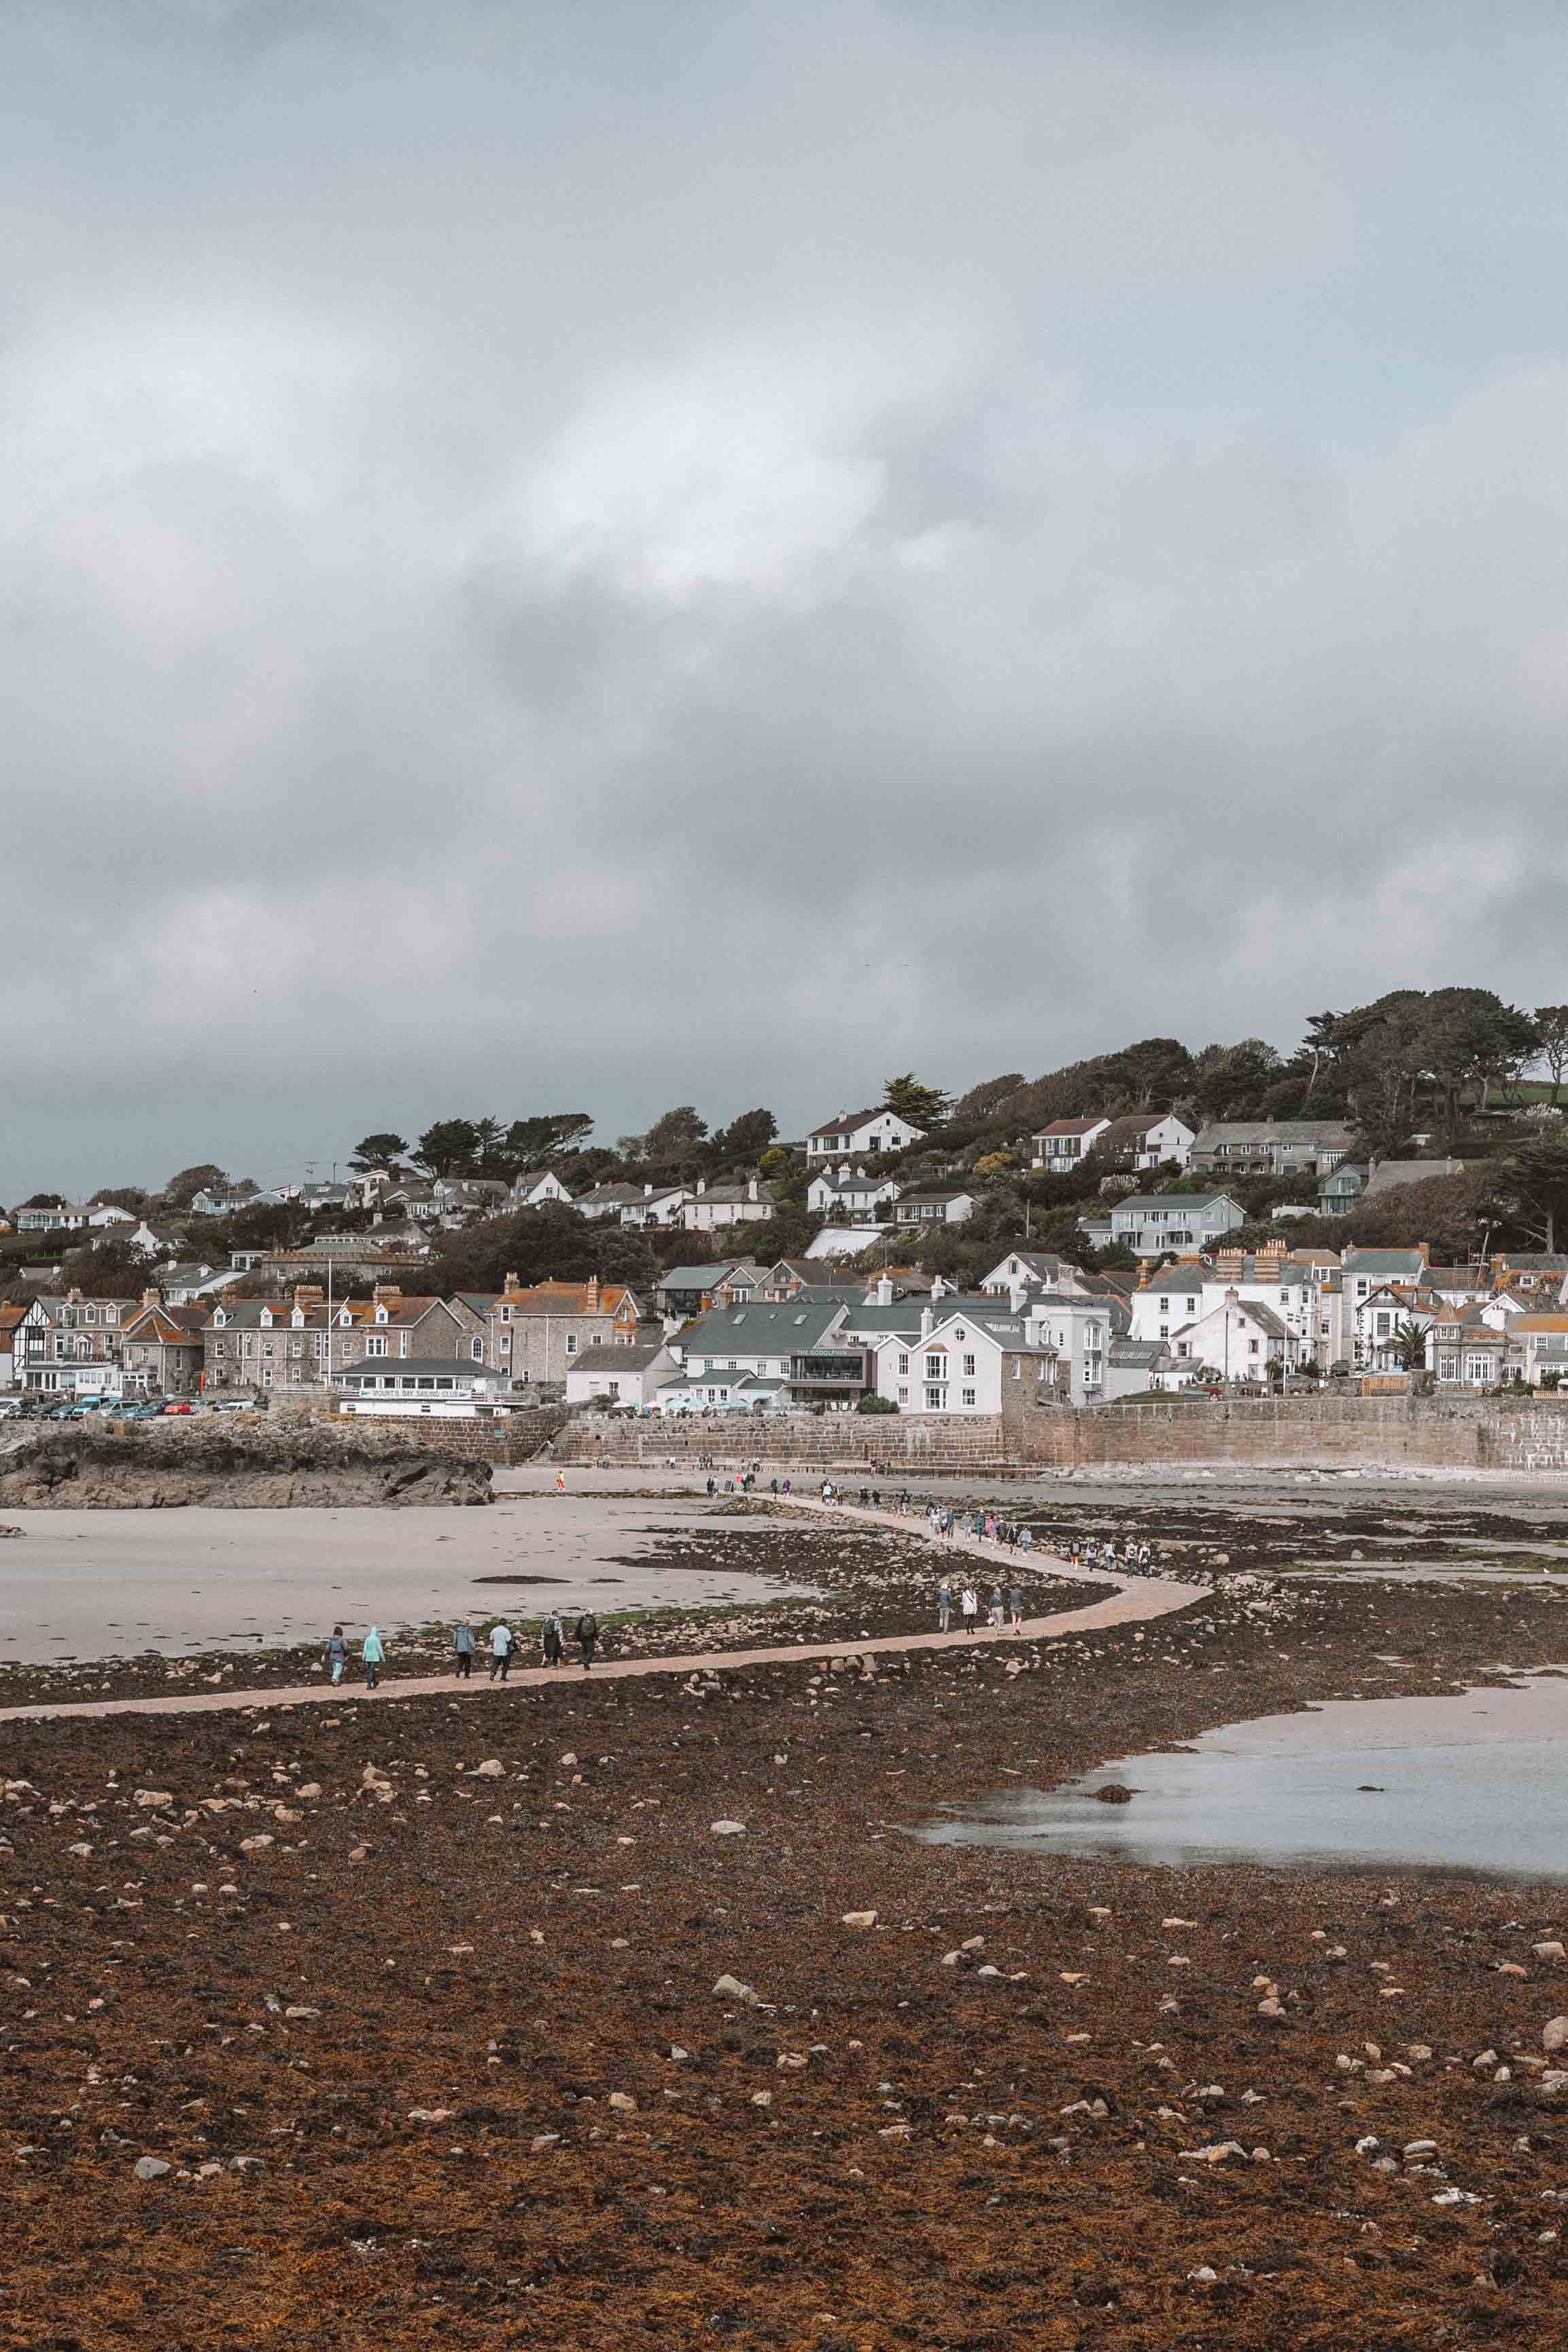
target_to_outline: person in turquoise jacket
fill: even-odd
[[[385,1657],[384,1647],[377,1626],[372,1625],[368,1630],[361,1645],[361,1655],[366,1672],[366,1686],[372,1689],[376,1687]]]

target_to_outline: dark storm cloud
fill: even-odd
[[[1563,721],[1568,699],[1568,380],[1555,297],[1568,219],[1551,104],[1568,58],[1557,12],[1516,10],[1501,47],[1473,10],[813,5],[555,8],[404,1],[120,0],[9,9],[0,35],[0,712],[5,747],[6,1103],[0,1191],[161,1175],[197,1153],[277,1173],[386,1120],[581,1099],[612,1133],[680,1098],[720,1113],[765,1098],[795,1126],[912,1062],[952,1084],[1160,1030],[1292,1040],[1305,1011],[1395,985],[1483,979],[1527,1001],[1561,996]]]

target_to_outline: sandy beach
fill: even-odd
[[[694,1528],[709,1508],[706,1497],[631,1498],[622,1493],[504,1497],[487,1510],[410,1512],[389,1509],[6,1511],[23,1536],[0,1547],[0,1661],[24,1662],[274,1645],[312,1638],[339,1621],[354,1631],[374,1621],[386,1631],[507,1605],[525,1612],[547,1607],[613,1609],[764,1597],[788,1588],[718,1567],[626,1564],[657,1549],[656,1529]]]

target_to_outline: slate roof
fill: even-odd
[[[628,1344],[597,1343],[579,1352],[568,1368],[574,1374],[587,1370],[614,1372],[644,1370],[663,1351],[665,1343],[661,1340]]]
[[[721,1353],[749,1356],[782,1356],[816,1350],[841,1322],[844,1310],[837,1301],[816,1306],[797,1300],[789,1302],[755,1302],[727,1307],[716,1307],[682,1336],[682,1345],[688,1359]]]
[[[1382,1160],[1372,1170],[1365,1189],[1367,1199],[1391,1188],[1433,1180],[1463,1172],[1465,1162],[1448,1159],[1400,1161],[1389,1160]]]
[[[808,1131],[810,1139],[850,1130],[884,1116],[897,1118],[918,1137],[925,1132],[884,1104],[876,1108],[843,1112]]]

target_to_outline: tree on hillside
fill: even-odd
[[[1546,1253],[1556,1251],[1559,1233],[1568,1234],[1568,1143],[1554,1135],[1545,1135],[1522,1146],[1491,1167],[1491,1197],[1505,1216],[1513,1219]]]
[[[953,1106],[952,1124],[956,1126],[979,1125],[993,1118],[1026,1083],[1022,1072],[1010,1072],[981,1082],[969,1088]]]
[[[106,1187],[96,1189],[86,1196],[90,1202],[120,1207],[130,1212],[141,1213],[150,1198],[145,1189],[133,1186],[113,1188]]]
[[[757,1158],[772,1142],[778,1132],[778,1121],[770,1110],[759,1108],[741,1114],[726,1128],[716,1133],[712,1139],[712,1148],[717,1158],[723,1160],[747,1160]]]
[[[362,1174],[394,1164],[410,1150],[407,1140],[392,1131],[379,1131],[361,1139],[347,1164],[351,1171]]]
[[[113,1234],[95,1246],[83,1245],[64,1254],[58,1280],[61,1289],[79,1288],[89,1297],[133,1298],[139,1303],[147,1277],[147,1260],[121,1235]]]
[[[453,1118],[435,1122],[420,1136],[413,1156],[416,1164],[431,1177],[447,1176],[471,1167],[476,1159],[478,1146],[477,1133],[474,1121]]]
[[[918,1080],[912,1071],[884,1080],[883,1108],[891,1110],[915,1127],[928,1130],[942,1124],[947,1116],[950,1107],[948,1098],[938,1089]]]
[[[643,1154],[649,1161],[677,1158],[695,1150],[707,1134],[707,1124],[692,1105],[683,1105],[668,1110],[654,1122],[642,1140]]]
[[[167,1208],[177,1209],[188,1207],[197,1192],[211,1189],[226,1187],[226,1172],[215,1163],[199,1163],[180,1171],[168,1181],[163,1189],[162,1197]]]
[[[24,1209],[42,1208],[47,1209],[57,1209],[64,1206],[64,1196],[55,1192],[37,1192],[18,1205]]]
[[[1565,1074],[1568,1070],[1568,1005],[1547,1005],[1534,1008],[1533,1021],[1539,1040],[1539,1054],[1552,1078],[1552,1102],[1557,1105]]]
[[[1427,1000],[1426,1061],[1443,1098],[1445,1124],[1450,1134],[1458,1123],[1461,1100],[1467,1094],[1477,1108],[1484,1108],[1490,1090],[1508,1087],[1539,1049],[1539,1036],[1529,1015],[1503,1003],[1491,990],[1452,988],[1431,992]]]
[[[1198,1109],[1206,1119],[1223,1120],[1247,1117],[1258,1095],[1279,1075],[1281,1067],[1280,1056],[1273,1047],[1259,1038],[1248,1038],[1229,1046],[1210,1045],[1195,1057],[1191,1093]]]
[[[543,1166],[549,1160],[565,1151],[577,1149],[594,1125],[592,1116],[584,1112],[537,1115],[513,1119],[506,1133],[505,1155],[514,1170],[532,1171]]]

